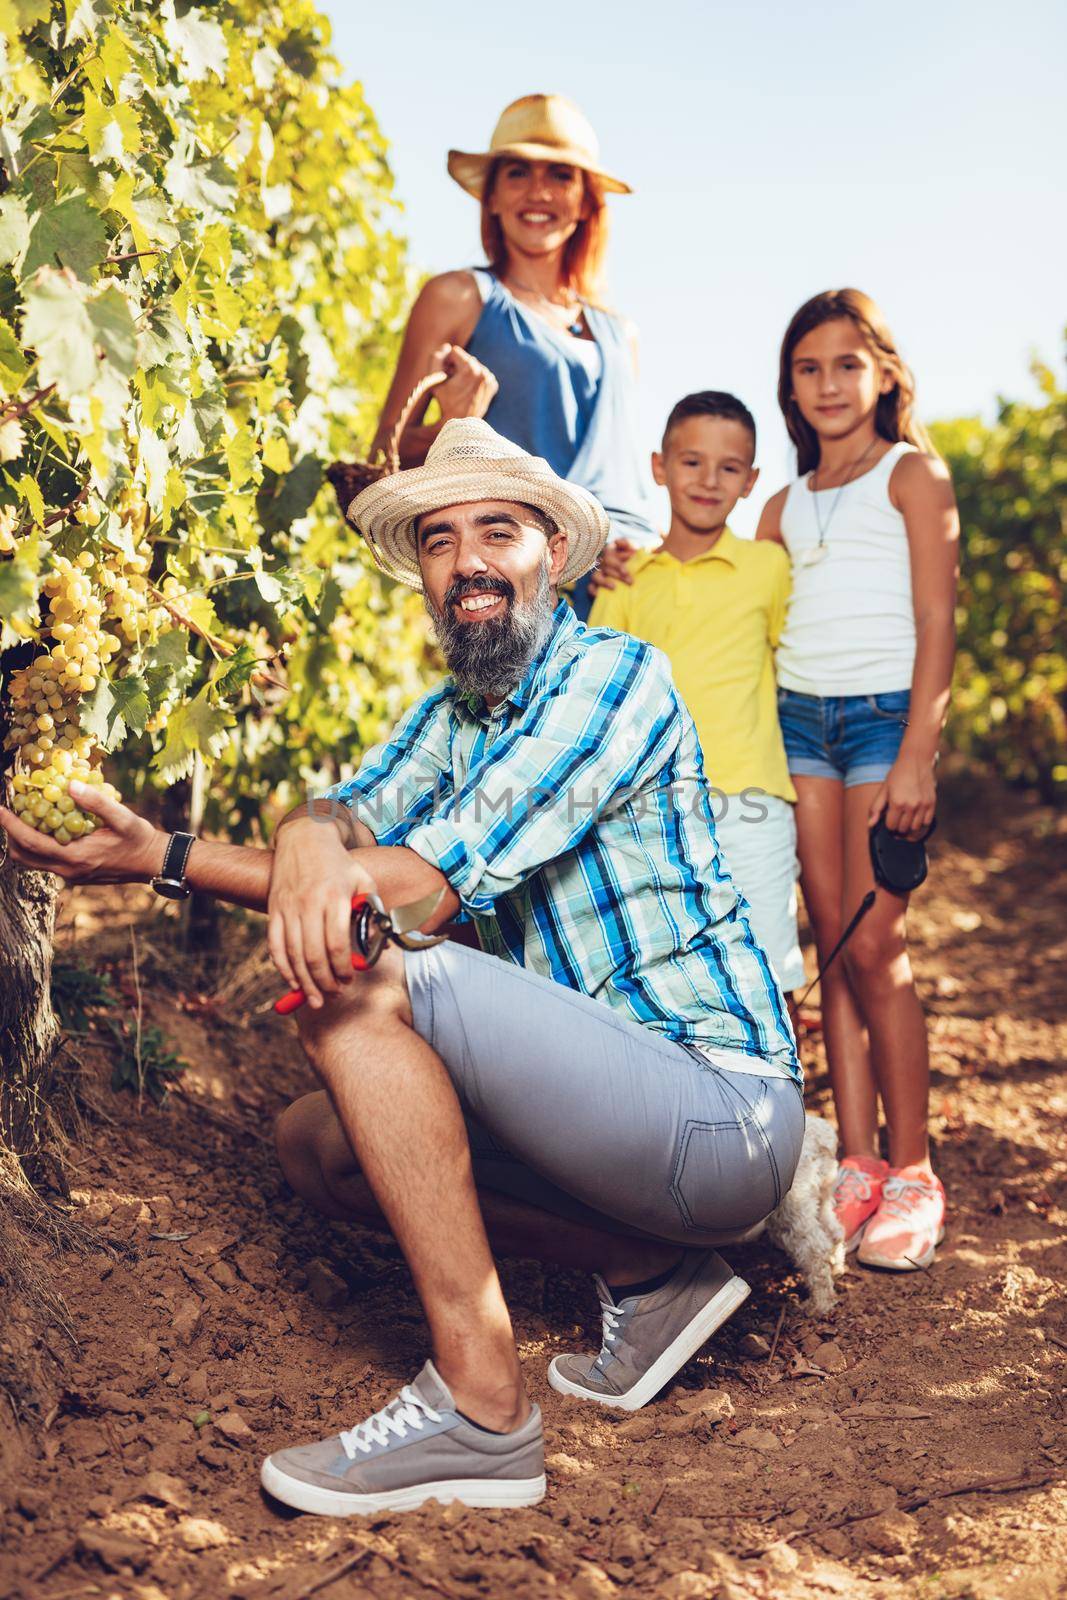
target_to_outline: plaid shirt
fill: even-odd
[[[513,694],[491,711],[447,679],[410,708],[389,741],[368,752],[354,778],[329,792],[352,807],[383,846],[406,846],[442,871],[475,924],[482,949],[604,1002],[631,1019],[685,1045],[754,1053],[800,1080],[800,1070],[781,992],[747,922],[746,909],[719,854],[699,741],[662,653],[628,634],[585,627],[561,601],[548,643]]]

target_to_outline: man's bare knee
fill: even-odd
[[[325,1091],[316,1091],[305,1095],[285,1108],[276,1119],[274,1130],[276,1149],[282,1169],[291,1186],[300,1194],[321,1174],[323,1158],[328,1148],[331,1123],[337,1126],[337,1118]]]
[[[300,1041],[310,1061],[325,1079],[323,1068],[358,1050],[360,1038],[399,1024],[411,1026],[412,1016],[402,959],[399,951],[391,950],[369,971],[356,974],[340,994],[329,998],[322,1008],[303,1007],[297,1015]]]

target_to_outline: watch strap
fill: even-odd
[[[178,883],[183,883],[188,857],[196,836],[188,832],[178,831],[172,834],[167,847],[159,876],[162,880]]]

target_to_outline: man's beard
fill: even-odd
[[[443,610],[439,612],[427,596],[426,601],[447,665],[460,691],[499,701],[520,683],[531,661],[539,654],[551,631],[554,611],[547,559],[540,566],[537,590],[527,601],[518,601],[513,584],[503,578],[478,577],[454,580],[447,590]],[[453,609],[463,597],[487,593],[501,594],[507,606],[502,616],[482,621],[460,621]]]

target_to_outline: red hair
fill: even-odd
[[[608,232],[608,212],[604,193],[593,175],[583,170],[585,217],[579,223],[565,247],[562,268],[564,286],[570,289],[582,300],[598,305],[601,301]],[[500,220],[489,208],[497,174],[505,156],[493,161],[487,173],[481,200],[481,240],[490,269],[498,277],[504,276],[507,265],[507,246]]]

